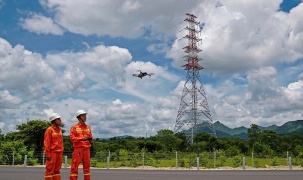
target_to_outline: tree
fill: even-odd
[[[212,150],[216,149],[218,143],[216,138],[208,133],[204,132],[199,132],[201,133],[197,133],[194,138],[194,142],[196,143],[205,142],[206,144],[206,146],[204,150],[208,151],[212,151]],[[201,147],[203,147],[202,145]]]
[[[157,132],[156,139],[165,146],[166,150],[169,151],[176,150],[177,145],[179,140],[174,134],[172,130],[164,129],[165,130],[160,130]]]
[[[0,141],[3,141],[4,139],[4,134],[2,134],[2,130],[0,128]]]
[[[277,151],[279,149],[280,141],[281,138],[280,137],[275,131],[269,130],[265,130],[260,133],[259,138],[261,143],[264,144],[268,145],[272,150]]]
[[[204,142],[202,141],[206,142],[210,142],[209,141],[211,137],[212,136],[208,133],[204,132],[200,132],[196,134],[194,138],[194,142]]]
[[[202,152],[203,152],[207,151],[208,147],[208,142],[202,141],[200,142],[195,142],[195,143],[191,145],[191,151],[192,151],[198,154]]]
[[[43,151],[44,131],[52,124],[48,121],[38,120],[31,120],[26,123],[20,124],[22,125],[17,125],[17,130],[19,130],[19,133],[23,136],[24,140],[24,144],[29,148],[32,148],[36,151],[34,152],[39,152]]]
[[[24,142],[21,140],[17,140],[13,141],[6,141],[2,143],[0,150],[2,152],[0,156],[0,164],[4,164],[11,165],[13,162],[14,161],[14,164],[22,164],[24,155],[28,155],[32,154],[30,152],[32,151],[28,151],[24,145]],[[14,155],[14,159],[13,158]],[[30,157],[32,157],[31,155]]]
[[[66,152],[72,152],[73,148],[72,142],[70,141],[70,137],[68,136],[63,136],[64,150]]]
[[[251,147],[259,138],[259,136],[261,132],[261,130],[258,125],[254,124],[253,124],[249,127],[251,128],[248,128],[247,132]]]
[[[238,147],[240,151],[240,153],[245,154],[247,154],[249,150],[249,148],[247,144],[248,143],[240,142],[239,141]]]
[[[24,137],[23,136],[20,132],[10,132],[5,135],[5,140],[10,141],[23,140]]]
[[[174,135],[177,137],[178,141],[176,149],[178,151],[186,152],[184,151],[188,150],[189,145],[190,147],[190,142],[188,141],[185,133],[181,133],[179,132]]]
[[[257,142],[253,144],[253,149],[254,153],[262,156],[269,156],[269,157],[273,155],[273,150],[270,148],[271,147],[265,144],[262,144],[258,142]]]
[[[162,150],[164,147],[164,145],[159,142],[155,141],[147,140],[149,141],[144,141],[140,140],[142,141],[138,141],[137,146],[140,149],[146,149],[147,153],[148,152],[154,153],[153,152]]]
[[[294,156],[296,157],[300,155],[300,153],[303,153],[303,146],[300,145],[296,145],[293,151]]]

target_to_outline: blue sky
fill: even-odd
[[[205,69],[200,71],[214,123],[219,121],[232,128],[242,126],[249,127],[252,123],[264,126],[275,124],[280,125],[288,121],[302,119],[303,81],[303,4],[301,0],[249,0],[245,1],[235,0],[191,0],[185,1],[171,0],[163,1],[159,0],[149,1],[129,0],[117,1],[105,0],[101,1],[73,0],[62,1],[56,0],[35,0],[26,2],[22,0],[0,0],[0,127],[4,133],[15,131],[17,125],[32,119],[47,119],[49,113],[56,112],[61,115],[68,135],[71,124],[76,123],[75,112],[79,109],[85,109],[89,114],[87,123],[92,126],[94,136],[107,138],[113,136],[130,135],[137,136],[154,135],[161,129],[174,129],[186,73],[181,67],[184,63],[184,47],[188,42],[183,38],[187,31],[180,31],[188,25],[183,21],[187,12],[195,14],[203,26],[200,36],[204,42],[198,46],[203,50],[199,55],[204,60],[200,63]],[[141,79],[131,76],[139,70],[155,73],[153,76]]]

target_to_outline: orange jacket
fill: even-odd
[[[87,141],[83,141],[83,138],[92,138],[92,135],[90,126],[83,124],[79,122],[79,123],[71,127],[70,132],[70,139],[73,144],[73,147],[76,148],[90,148],[91,146],[91,141],[85,140]]]
[[[63,152],[64,148],[63,141],[62,132],[61,128],[57,127],[54,125],[53,125],[46,129],[44,136],[44,148],[46,156],[50,156],[50,153],[53,152]]]

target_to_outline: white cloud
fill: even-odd
[[[97,71],[103,70],[107,73],[110,73],[114,71],[121,70],[124,65],[131,60],[132,57],[128,50],[126,49],[115,46],[111,46],[107,47],[103,45],[101,45],[91,48],[86,51],[82,52],[64,52],[51,54],[47,54],[46,59],[49,63],[58,68],[66,66],[68,64],[78,65],[80,69],[88,69]]]
[[[107,47],[102,45],[90,48],[82,52],[66,52],[47,54],[44,59],[38,54],[25,50],[23,46],[19,45],[13,47],[2,38],[0,51],[2,57],[0,63],[10,69],[0,69],[4,76],[2,76],[1,86],[9,90],[2,90],[0,94],[1,102],[8,98],[12,106],[13,104],[20,103],[17,109],[4,109],[10,104],[6,103],[1,117],[10,119],[9,123],[5,123],[6,132],[15,130],[15,124],[25,123],[27,119],[38,119],[47,120],[49,112],[57,112],[62,116],[62,120],[68,128],[77,121],[73,114],[79,109],[85,109],[89,115],[88,123],[92,125],[93,130],[96,135],[110,137],[114,135],[127,134],[135,136],[149,134],[156,134],[158,128],[149,128],[161,122],[160,128],[166,128],[172,124],[170,117],[174,114],[175,106],[170,103],[178,100],[176,98],[168,97],[161,97],[161,93],[170,94],[167,92],[167,86],[171,86],[178,81],[178,77],[169,73],[165,67],[158,66],[150,62],[130,61],[132,57],[128,50],[114,46]],[[124,93],[139,97],[149,101],[141,102],[122,102],[119,98],[111,102],[107,100],[103,101],[98,97],[92,98],[89,96],[94,96],[91,92],[102,89],[107,88]],[[146,77],[142,80],[132,76],[132,73],[137,73],[138,69],[149,72],[154,73],[152,77]],[[111,77],[117,79],[119,76],[124,78],[120,89],[115,89],[119,81],[112,81]],[[14,97],[10,92],[11,89],[19,90],[19,94]],[[77,93],[84,94],[88,94],[88,100],[82,95],[78,98]],[[24,74],[30,75],[31,79],[27,79]],[[155,102],[157,105],[151,104],[146,102]],[[24,95],[30,93],[30,98]],[[90,84],[91,80],[95,83]],[[15,97],[14,101],[10,100]]]
[[[301,119],[303,116],[300,109],[302,109],[302,88],[303,84],[301,80],[291,83],[286,87],[281,86],[277,83],[278,81],[277,70],[272,67],[265,67],[252,71],[247,75],[247,86],[232,84],[233,88],[238,90],[228,95],[229,90],[225,92],[223,97],[213,93],[218,91],[222,85],[225,90],[224,82],[217,87],[206,87],[207,92],[211,92],[206,94],[208,98],[214,120],[218,120],[226,125],[230,127],[248,126],[253,123],[259,125],[266,126],[274,124],[281,125],[287,121]],[[238,86],[243,88],[235,88]]]
[[[127,13],[133,12],[139,8],[143,6],[142,5],[140,2],[136,1],[126,0],[128,1],[124,1],[124,3],[120,6],[122,7],[118,8],[118,11],[124,14],[129,14]]]
[[[1,132],[2,130],[3,126],[4,128],[5,123],[4,122],[0,122],[0,126]],[[3,133],[4,132],[2,132],[2,133]]]
[[[289,100],[291,102],[298,102],[296,103],[301,104],[303,100],[303,80],[299,80],[298,82],[290,83],[287,87],[282,89],[284,92],[286,96]]]
[[[174,59],[173,65],[178,69],[184,64],[183,60],[184,52],[180,51],[188,42],[178,40],[184,36],[185,31],[176,33],[187,25],[185,23],[178,25],[185,17],[180,19],[181,15],[191,11],[197,15],[197,20],[205,24],[201,33],[203,41],[201,56],[204,60],[201,65],[210,71],[221,72],[247,71],[264,66],[269,66],[279,62],[292,62],[303,56],[302,47],[302,26],[299,22],[303,17],[302,13],[303,3],[293,8],[289,14],[278,10],[282,1],[273,0],[269,0],[265,2],[255,1],[245,1],[245,2],[225,0],[220,2],[219,6],[217,2],[210,1],[196,2],[197,3],[180,2],[176,3],[169,1],[139,1],[133,0],[112,2],[112,1],[103,1],[89,2],[82,0],[64,2],[56,0],[44,0],[40,3],[45,7],[52,10],[55,14],[54,18],[58,24],[72,32],[87,35],[109,35],[113,37],[128,37],[133,38],[142,36],[148,30],[156,39],[159,34],[165,34],[170,37],[177,36],[177,40],[173,45],[171,50],[167,53],[167,57]],[[148,52],[161,53],[167,50],[164,43],[152,44],[148,46]],[[85,10],[90,8],[90,12]]]
[[[176,96],[181,97],[182,93],[183,93],[183,89],[185,82],[186,81],[180,81],[176,87],[172,92],[172,94]]]
[[[43,98],[48,98],[46,99],[60,97],[60,95],[65,94],[71,94],[78,91],[81,92],[85,90],[80,86],[82,86],[85,78],[85,73],[82,72],[79,68],[71,66],[69,63],[66,68],[62,77],[57,77],[55,81],[54,86],[50,88],[50,94]]]
[[[55,19],[58,24],[71,32],[80,34],[89,35],[95,34],[100,35],[108,35],[116,37],[122,36],[123,37],[133,38],[142,36],[147,29],[151,29],[152,33],[157,33],[172,34],[179,30],[168,28],[173,27],[181,21],[181,19],[177,18],[180,14],[185,14],[189,9],[187,1],[181,1],[177,3],[171,3],[171,1],[163,1],[159,0],[153,1],[139,1],[135,0],[119,1],[104,0],[102,1],[88,1],[82,0],[68,1],[48,0],[40,1],[43,6],[55,12]]]
[[[199,56],[204,59],[201,63],[204,68],[208,71],[229,73],[240,72],[246,72],[255,68],[273,65],[280,62],[293,62],[303,57],[302,44],[302,26],[297,24],[303,17],[302,12],[303,3],[291,10],[289,14],[278,10],[281,1],[272,0],[264,2],[258,1],[246,1],[245,2],[225,0],[227,1],[221,1],[221,6],[216,7],[210,17],[205,13],[210,11],[204,10],[205,6],[200,6],[202,9],[198,15],[197,21],[202,20],[205,24],[202,30],[201,35],[204,43],[199,47],[203,50]],[[172,47],[171,51],[167,53],[167,56],[174,59],[173,65],[178,69],[184,64],[183,59],[185,52],[177,51],[186,46],[187,40],[178,41],[185,35],[182,31],[178,36]]]
[[[53,109],[49,108],[51,109],[44,109],[43,111],[47,116],[48,118],[51,114],[55,113]]]
[[[186,26],[186,22],[180,25],[177,24],[185,18],[185,13],[192,10],[197,16],[197,21],[201,21],[205,25],[201,33],[203,39],[203,43],[200,47],[203,51],[200,55],[204,60],[201,65],[209,71],[233,73],[235,71],[246,71],[263,66],[269,66],[279,62],[292,62],[303,56],[301,45],[302,37],[302,25],[299,23],[303,16],[300,12],[303,7],[303,2],[287,13],[278,10],[282,1],[270,0],[265,2],[253,1],[244,2],[223,0],[219,5],[215,2],[201,2],[189,5],[188,2],[183,2],[173,3],[169,1],[145,2],[132,0],[118,2],[106,1],[98,2],[89,2],[80,0],[76,1],[63,2],[56,0],[46,0],[41,1],[43,6],[54,11],[56,21],[71,32],[87,35],[97,34],[98,35],[109,35],[115,37],[119,36],[132,38],[139,37],[147,30],[156,38],[161,34],[165,34],[170,37],[177,35],[177,40],[173,45],[171,50],[167,53],[167,57],[174,59],[173,63],[174,67],[179,68],[184,64],[183,57],[185,52],[179,51],[187,44],[186,40],[178,41],[185,35],[186,31],[180,33],[176,33]],[[148,51],[155,53],[162,53],[168,51],[164,43],[149,44]],[[90,8],[90,12],[85,10]],[[184,18],[175,18],[184,16]]]
[[[269,88],[275,88],[276,86],[276,78],[277,72],[275,68],[273,67],[262,67],[262,68],[255,70],[251,71],[247,77],[249,88],[250,86],[250,89]],[[263,87],[259,85],[261,85],[262,83]]]
[[[155,54],[158,54],[167,52],[169,49],[168,45],[165,43],[159,43],[155,44],[150,44],[147,48],[148,51]]]
[[[95,47],[90,48],[86,51],[80,52],[63,52],[54,54],[50,54],[46,55],[46,61],[54,67],[54,68],[59,69],[66,67],[72,67],[74,73],[77,67],[78,69],[76,74],[82,76],[71,76],[74,80],[79,79],[79,82],[73,82],[73,88],[75,84],[79,85],[83,79],[82,85],[86,85],[86,88],[92,88],[96,89],[109,88],[117,89],[122,88],[125,80],[125,75],[124,68],[131,59],[132,57],[128,50],[126,49],[115,46],[111,46],[107,47],[103,45],[100,45]],[[91,87],[87,87],[87,82],[96,83]],[[81,73],[82,71],[85,75],[85,81]],[[61,82],[61,86],[65,86],[65,84]]]
[[[25,50],[23,46],[19,45],[12,47],[8,42],[1,38],[0,39],[1,42],[0,51],[3,54],[0,63],[1,64],[0,69],[1,73],[0,80],[1,81],[0,86],[8,91],[8,92],[21,93],[21,99],[26,98],[34,97],[44,92],[40,89],[45,85],[44,83],[51,80],[55,74],[54,70],[51,68],[42,60],[41,55]]]
[[[9,107],[15,105],[15,104],[19,104],[21,101],[21,99],[19,97],[15,96],[14,96],[7,90],[5,90],[1,91],[0,89],[0,107],[4,108],[5,107]]]
[[[185,13],[194,8],[192,12],[198,16],[197,20],[204,23],[202,31],[203,44],[199,46],[203,51],[200,53],[201,63],[205,70],[201,71],[202,79],[206,82],[204,86],[214,122],[218,120],[231,127],[248,126],[253,123],[261,125],[281,124],[289,120],[302,119],[302,65],[298,59],[302,58],[302,20],[302,3],[287,13],[278,11],[281,1],[269,0],[265,2],[250,0],[244,2],[235,0],[222,0],[219,5],[214,1],[189,2],[185,1],[138,1],[134,0],[120,1],[103,0],[99,1],[76,0],[72,1],[50,0],[39,1],[53,16],[52,18],[37,14],[33,14],[28,18],[21,21],[23,28],[35,33],[49,35],[64,35],[64,31],[70,31],[76,37],[95,35],[97,41],[101,42],[104,35],[108,38],[105,42],[112,37],[133,38],[144,38],[144,42],[150,42],[146,50],[160,57],[164,53],[172,59],[175,67],[180,68],[184,63],[182,48],[189,43],[185,40],[177,40],[169,47],[171,38],[180,39],[186,35],[187,31],[177,32],[188,24],[179,22],[185,19]],[[15,125],[23,123],[28,119],[47,119],[47,113],[56,112],[60,114],[68,134],[70,126],[76,123],[75,112],[80,108],[88,112],[88,123],[92,128],[95,137],[109,137],[121,135],[145,136],[145,132],[154,136],[159,129],[173,129],[182,95],[185,79],[185,70],[182,77],[177,76],[170,66],[164,67],[151,60],[133,59],[129,49],[103,44],[92,47],[87,44],[87,49],[82,51],[76,50],[52,53],[45,52],[45,56],[28,50],[19,44],[13,46],[0,37],[0,94],[1,118],[6,120],[0,125],[6,131],[15,130]],[[139,70],[154,74],[150,77],[139,78],[131,76]],[[285,63],[287,67],[281,67]]]
[[[147,101],[149,101],[153,102],[157,99],[154,97],[162,96],[169,93],[168,88],[178,81],[179,79],[176,75],[169,73],[164,67],[158,66],[153,63],[149,62],[134,61],[130,63],[125,67],[125,75],[126,73],[124,88],[125,92],[132,95],[137,96]],[[142,79],[135,77],[132,76],[132,74],[136,74],[140,72],[137,70],[141,70],[142,72],[153,73],[153,75],[144,77]]]
[[[303,16],[301,12],[303,11],[303,3],[301,3],[295,8],[290,11],[289,18],[284,21],[289,25],[289,27],[288,40],[285,42],[287,46],[293,49],[293,53],[298,57],[302,57],[303,53],[302,51],[303,47],[302,43],[301,43],[303,40],[303,27],[302,23],[298,23],[303,21]]]
[[[20,25],[25,29],[31,32],[34,32],[38,34],[47,34],[62,35],[64,32],[61,27],[54,22],[51,18],[47,17],[37,14],[33,14],[30,18],[22,19],[20,21]]]
[[[118,105],[122,104],[121,100],[120,99],[117,99],[111,103],[113,103],[113,105]]]
[[[2,38],[0,38],[0,57],[2,58],[9,55],[12,48],[12,47],[9,42]],[[2,60],[1,63],[3,63]]]

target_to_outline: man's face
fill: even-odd
[[[61,120],[62,119],[58,118],[54,120],[55,124],[59,126],[61,125]]]
[[[83,115],[80,115],[81,120],[84,122],[86,122],[86,114],[81,114]]]

